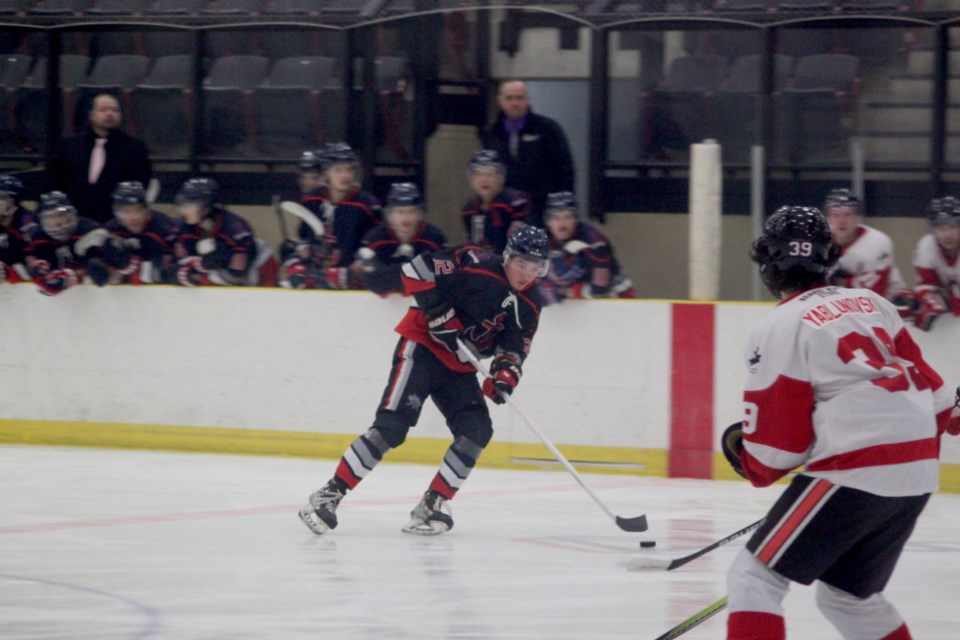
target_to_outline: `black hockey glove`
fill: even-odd
[[[454,309],[451,307],[441,314],[428,319],[428,328],[431,338],[443,346],[452,353],[456,354],[459,349],[457,340],[464,328],[463,324],[457,316]]]
[[[503,404],[506,400],[505,396],[511,395],[514,389],[519,382],[521,375],[521,367],[516,357],[511,354],[503,353],[494,357],[491,363],[490,370],[491,377],[484,380],[482,389],[484,394],[496,404]]]
[[[852,286],[854,276],[855,275],[841,268],[838,268],[829,274],[828,279],[830,285],[848,288]]]
[[[118,269],[126,267],[130,261],[132,254],[132,243],[129,244],[125,239],[117,236],[111,236],[103,245],[104,256],[108,264]]]
[[[95,285],[99,287],[103,287],[109,282],[110,276],[110,269],[105,260],[98,258],[92,258],[87,262],[86,271]]]
[[[742,477],[747,478],[743,469],[741,459],[741,453],[743,449],[743,423],[739,422],[729,426],[724,432],[722,438],[722,450],[729,463],[735,472]]]

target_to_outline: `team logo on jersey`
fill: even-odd
[[[422,407],[423,401],[420,397],[415,394],[411,394],[407,396],[406,404],[409,408],[415,411],[420,409]]]
[[[761,358],[760,351],[759,353],[759,348],[756,348],[753,353],[752,357],[749,358],[749,365],[752,366],[756,365],[760,362]]]

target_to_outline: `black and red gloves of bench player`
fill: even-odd
[[[503,404],[506,400],[505,396],[510,395],[519,382],[521,375],[520,363],[514,355],[505,353],[500,353],[491,360],[490,373],[491,377],[484,380],[482,389],[484,394],[497,404]]]

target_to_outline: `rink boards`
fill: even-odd
[[[354,437],[369,426],[385,384],[397,336],[392,330],[410,302],[397,297],[382,299],[367,292],[290,291],[277,289],[142,287],[77,287],[54,299],[39,295],[32,285],[0,287],[5,330],[0,333],[0,378],[4,395],[0,410],[0,442],[143,448],[337,457]],[[733,477],[719,453],[718,438],[725,426],[739,419],[741,390],[745,373],[741,350],[747,331],[771,306],[751,303],[696,304],[665,301],[574,301],[545,309],[515,402],[577,464],[592,471],[709,478]],[[492,407],[496,437],[482,459],[485,465],[520,468],[552,465],[550,454],[507,407]],[[929,360],[951,386],[960,383],[960,319],[939,319],[931,333],[913,332]],[[440,414],[427,402],[420,424],[412,431],[406,445],[390,454],[390,460],[436,463],[450,440]],[[944,440],[942,484],[945,490],[960,491],[960,440]]]

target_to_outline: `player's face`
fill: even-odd
[[[343,193],[350,191],[355,185],[357,175],[356,168],[351,164],[333,164],[327,170],[327,177],[329,189]]]
[[[542,271],[543,266],[543,262],[538,260],[533,260],[519,256],[511,256],[506,262],[504,267],[509,284],[514,290],[521,291],[525,290],[534,284]]]
[[[121,122],[121,116],[120,105],[116,98],[112,96],[104,96],[102,95],[95,98],[90,114],[90,122],[95,131],[99,133],[105,133],[110,131],[119,127]]]
[[[318,171],[304,171],[299,174],[299,178],[298,180],[301,193],[306,194],[315,190],[324,185],[322,173]]]
[[[202,204],[195,202],[184,202],[179,205],[178,210],[179,213],[187,224],[199,224],[202,219],[204,210]]]
[[[115,207],[114,212],[121,225],[131,233],[138,234],[143,232],[149,219],[149,211],[145,206],[137,204],[127,204]]]
[[[512,120],[518,120],[526,116],[529,108],[529,100],[525,84],[522,82],[517,81],[504,83],[501,87],[498,93],[498,105],[508,118]]]
[[[57,240],[63,241],[68,239],[76,224],[76,218],[75,214],[72,210],[63,208],[45,212],[41,215],[41,226],[44,232],[51,237]]]
[[[395,206],[391,208],[388,217],[390,226],[400,239],[404,241],[409,240],[415,232],[420,222],[422,214],[421,208],[415,204],[410,206]]]
[[[936,240],[939,246],[946,251],[951,252],[956,252],[960,247],[960,224],[939,224],[932,229]]]
[[[485,200],[489,200],[496,196],[502,189],[504,181],[504,176],[502,172],[493,167],[479,167],[471,171],[470,176],[470,184],[475,193]]]
[[[841,246],[846,246],[855,238],[860,221],[860,216],[858,211],[855,207],[841,206],[835,206],[826,208],[825,216],[831,228],[834,242]]]
[[[550,232],[554,239],[560,242],[566,241],[572,237],[576,229],[577,219],[574,211],[553,211],[548,214],[546,224]]]

